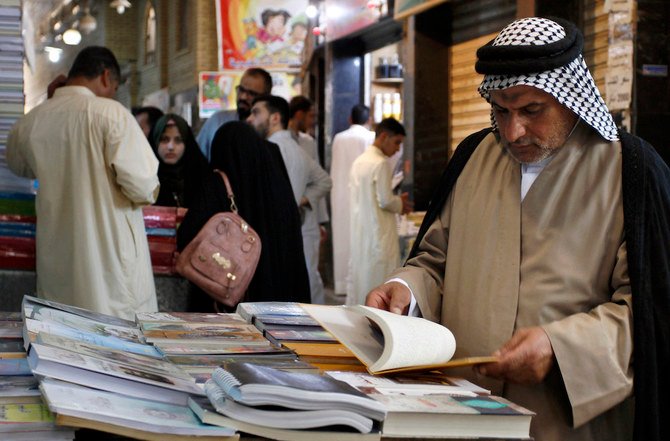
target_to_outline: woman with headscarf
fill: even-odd
[[[196,142],[191,129],[187,122],[177,114],[167,114],[158,119],[152,133],[152,147],[159,160],[158,176],[160,183],[160,192],[154,205],[166,206],[190,207],[203,175],[209,172],[210,168],[205,157],[201,152]]]
[[[310,302],[310,292],[308,276],[303,252],[300,217],[284,164],[277,146],[260,138],[251,126],[236,121],[225,124],[217,131],[212,143],[211,154],[211,167],[227,173],[234,194],[238,212],[260,236],[262,249],[258,266],[243,301],[287,301]],[[178,249],[182,250],[197,234],[210,217],[221,211],[230,211],[230,204],[223,181],[218,173],[211,171],[202,177],[196,199],[189,209],[178,231]],[[188,311],[207,312],[215,310],[215,300],[193,285],[188,298]],[[219,310],[224,311],[223,305],[218,304]]]

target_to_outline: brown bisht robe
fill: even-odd
[[[459,177],[439,216],[428,228],[412,259],[395,274],[409,283],[424,317],[443,323],[453,331],[457,344],[456,357],[489,354],[506,342],[517,328],[542,325],[550,338],[557,362],[543,383],[531,386],[507,384],[476,376],[468,369],[458,373],[536,412],[531,433],[538,440],[606,440],[631,439],[633,422],[632,403],[632,315],[624,233],[621,184],[621,145],[605,141],[581,121],[566,143],[536,179],[522,203],[520,196],[521,167],[490,133],[474,152]]]

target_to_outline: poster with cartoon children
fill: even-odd
[[[208,118],[220,110],[232,110],[236,109],[237,98],[234,86],[240,83],[244,70],[227,70],[216,72],[199,72],[199,118]],[[299,70],[280,70],[268,69],[273,82],[272,94],[280,96],[288,100],[297,95],[301,95],[301,84]]]
[[[303,49],[308,32],[309,22],[305,12],[309,0],[285,0],[280,2],[275,0],[216,0],[219,55],[219,69],[243,69],[253,66],[268,68],[285,68],[300,66],[303,60]]]

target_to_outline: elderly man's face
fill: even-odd
[[[550,156],[564,144],[576,123],[578,117],[570,110],[561,104],[551,95],[539,89],[530,86],[520,85],[501,90],[494,90],[490,92],[492,108],[503,144],[512,156],[521,163],[536,163]]]

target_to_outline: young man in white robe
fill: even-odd
[[[393,156],[399,149],[405,137],[405,130],[399,122],[391,117],[381,121],[376,128],[376,137],[374,143],[354,161],[351,169],[349,182],[350,192],[350,247],[351,253],[349,270],[346,303],[350,305],[364,303],[367,292],[372,288],[382,282],[400,264],[399,240],[397,230],[396,214],[411,212],[412,204],[408,198],[408,194],[395,195],[392,191],[391,169],[386,158]]]

